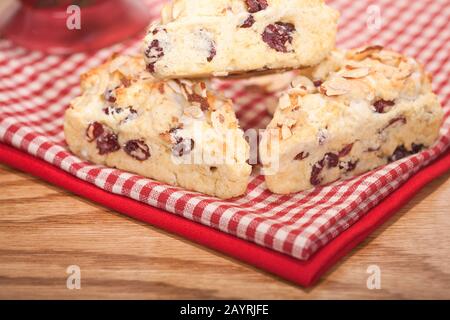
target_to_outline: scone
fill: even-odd
[[[373,46],[344,52],[336,51],[325,61],[315,68],[310,69],[293,81],[289,90],[281,97],[273,119],[261,142],[260,153],[266,176],[267,187],[273,192],[283,194],[296,192],[359,174],[418,152],[436,142],[443,119],[443,111],[436,96],[432,91],[430,77],[416,61],[378,46]]]
[[[324,59],[334,47],[337,27],[338,12],[326,5],[323,0],[174,0],[163,8],[161,20],[151,25],[145,39],[144,54],[148,71],[160,78],[185,78],[215,76],[261,72],[269,70],[299,68],[316,65]]]
[[[72,152],[92,162],[136,173],[169,184],[223,198],[231,198],[245,193],[252,167],[247,163],[249,147],[238,124],[230,101],[215,94],[208,89],[205,82],[192,82],[185,80],[177,80],[165,82],[155,80],[145,69],[143,58],[118,56],[98,68],[94,69],[82,76],[82,95],[74,99],[66,112],[64,127],[67,144]]]

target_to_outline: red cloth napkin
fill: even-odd
[[[74,156],[66,149],[62,128],[64,110],[71,99],[79,93],[79,74],[99,64],[113,52],[138,52],[139,41],[135,40],[90,54],[78,54],[66,57],[50,56],[24,50],[5,40],[0,40],[0,142],[0,161],[30,173],[118,211],[194,240],[305,286],[312,284],[322,273],[390,216],[426,183],[447,171],[450,166],[450,156],[446,151],[450,143],[449,91],[448,80],[450,72],[447,62],[450,43],[447,25],[450,15],[449,1],[363,1],[338,0],[328,2],[342,12],[339,40],[341,46],[354,47],[367,43],[381,44],[413,56],[427,64],[427,69],[434,74],[434,85],[445,106],[446,118],[440,140],[430,149],[356,178],[292,195],[275,195],[266,190],[262,176],[253,176],[246,197],[225,201],[169,186],[132,174],[87,163]],[[241,124],[244,128],[263,127],[270,118],[265,106],[270,96],[246,90],[237,82],[220,85],[223,91],[234,98]],[[161,1],[154,0],[157,7]]]

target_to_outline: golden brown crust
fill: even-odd
[[[248,146],[238,125],[232,108],[231,101],[218,96],[209,89],[206,83],[183,80],[171,81],[156,81],[143,67],[143,60],[135,57],[117,56],[104,64],[85,73],[82,78],[82,95],[73,100],[65,115],[65,136],[70,149],[79,156],[97,163],[115,167],[140,174],[166,183],[224,198],[234,197],[243,194],[246,190],[251,168],[246,162],[248,155]],[[227,148],[235,152],[234,157],[230,159],[223,159],[224,155],[220,152],[227,141],[225,135],[230,130],[236,144]],[[198,153],[200,162],[192,162]],[[196,136],[205,132],[204,137]]]

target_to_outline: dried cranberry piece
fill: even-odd
[[[348,155],[351,151],[353,147],[354,143],[350,144],[344,147],[339,153],[339,157],[344,157]]]
[[[394,162],[406,157],[410,155],[411,153],[402,145],[396,148],[392,156],[388,158],[389,162]]]
[[[102,155],[117,151],[121,148],[118,142],[118,137],[115,133],[109,132],[104,132],[102,135],[97,138],[97,148],[99,152],[100,155]]]
[[[351,161],[350,160],[347,164],[347,172],[348,172],[352,171],[356,169],[357,165],[359,162],[359,160],[353,162]]]
[[[315,186],[320,184],[322,182],[322,178],[320,178],[320,174],[325,167],[329,168],[337,167],[339,163],[339,158],[337,154],[332,153],[329,153],[325,154],[324,158],[318,162],[313,166],[311,174],[310,183]]]
[[[336,154],[332,153],[328,153],[326,154],[325,155],[323,160],[322,160],[327,167],[330,168],[337,167],[339,162],[339,156]]]
[[[153,73],[155,72],[155,62],[154,62],[147,64],[147,67],[146,68],[148,72]]]
[[[129,113],[127,117],[122,121],[127,122],[131,120],[135,120],[138,116],[138,112],[134,109],[132,108],[134,107],[130,106],[126,109],[128,109]]]
[[[214,42],[211,42],[210,54],[207,58],[207,61],[210,62],[211,62],[216,55],[217,53],[216,48]]]
[[[357,165],[359,162],[359,160],[355,161],[341,162],[339,166],[340,170],[345,169],[346,172],[350,172],[355,170]]]
[[[249,16],[240,27],[241,28],[248,28],[252,27],[255,22],[255,20],[253,16],[254,15],[249,15]]]
[[[323,168],[323,167],[320,161],[314,165],[312,169],[310,181],[311,185],[315,186],[319,185],[322,181],[322,179],[320,176],[320,174]]]
[[[379,131],[381,132],[385,130],[395,124],[398,123],[406,124],[407,122],[406,118],[403,116],[399,116],[401,117],[397,117],[390,120],[386,126],[382,129]]]
[[[250,13],[255,13],[266,9],[268,6],[267,0],[246,0],[247,8]]]
[[[177,139],[176,132],[182,128],[180,127],[173,127],[175,128],[171,128],[169,131],[170,134],[176,139]]]
[[[145,52],[145,55],[149,58],[160,58],[164,56],[163,48],[160,45],[160,44],[159,40],[155,39],[151,42],[151,44],[150,45]]]
[[[115,96],[115,91],[110,89],[111,90],[106,90],[104,94],[104,96],[105,100],[111,103],[115,103],[117,99]]]
[[[155,64],[158,60],[164,56],[164,52],[162,46],[161,48],[159,40],[155,39],[151,43],[149,47],[144,52],[146,57],[148,58],[149,62],[147,65],[147,70],[152,73],[155,72]]]
[[[111,107],[104,108],[103,111],[106,115],[112,115],[121,113],[124,110],[121,108],[110,106]]]
[[[131,114],[137,114],[137,111],[131,106],[130,106],[127,108],[128,110]]]
[[[103,134],[104,130],[104,129],[103,125],[98,122],[94,122],[90,124],[86,130],[86,134],[87,140],[90,142],[92,142],[96,139],[101,135]]]
[[[175,141],[175,143],[172,149],[172,152],[174,156],[181,157],[186,154],[189,154],[194,148],[195,144],[193,139],[188,138],[184,138],[177,135],[177,131],[181,129],[182,128],[176,127],[178,128],[173,128],[169,130],[169,132],[172,136]]]
[[[184,156],[185,154],[189,154],[194,148],[195,145],[194,140],[190,139],[177,138],[177,142],[174,146],[172,150],[173,155],[180,157]]]
[[[422,151],[425,147],[423,144],[418,144],[412,143],[411,148],[413,153],[418,153]]]
[[[400,123],[405,124],[407,123],[407,121],[405,117],[399,117],[395,118],[389,121],[388,126],[390,126],[398,122],[402,122]]]
[[[154,35],[158,34],[160,31],[168,32],[167,31],[165,28],[157,28],[159,27],[155,28],[154,30],[148,32],[151,33]]]
[[[293,159],[296,160],[300,161],[305,159],[309,157],[310,154],[307,152],[301,152]]]
[[[313,83],[316,88],[320,87],[323,83],[323,80],[314,80]]]
[[[373,105],[377,113],[383,113],[387,112],[386,109],[395,105],[395,102],[393,101],[389,101],[381,99],[382,100],[377,100]]]
[[[129,155],[137,160],[142,161],[143,161],[147,160],[150,156],[150,150],[147,144],[142,140],[131,140],[126,143],[124,147],[124,151]]]
[[[317,80],[313,81],[314,86],[316,87],[320,87],[323,83],[323,81],[321,80]]]
[[[293,39],[292,34],[295,30],[295,26],[291,23],[276,22],[275,24],[271,24],[266,27],[262,35],[263,41],[269,45],[273,49],[279,52],[284,52],[284,53],[288,52],[286,45],[287,43],[292,44]]]

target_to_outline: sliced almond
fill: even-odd
[[[285,140],[291,137],[292,136],[292,132],[290,128],[288,126],[284,125],[281,128],[281,136],[283,140]]]
[[[297,122],[297,120],[289,118],[284,121],[284,125],[285,125],[290,128],[292,128]]]
[[[203,117],[203,112],[199,106],[191,106],[184,109],[184,114],[189,117],[196,119],[199,119]]]
[[[345,64],[344,69],[348,70],[359,69],[359,68],[363,68],[367,67],[367,63],[360,62],[358,61],[349,60],[347,61],[346,62],[346,66]]]
[[[403,56],[397,53],[389,51],[381,51],[376,53],[372,54],[372,59],[376,60],[386,65],[393,67],[398,67],[403,60]]]
[[[291,83],[292,88],[299,88],[309,90],[314,90],[315,87],[313,82],[309,79],[307,77],[301,76],[299,76],[295,78]]]
[[[291,129],[297,122],[297,120],[291,118],[287,118],[285,119],[280,119],[277,124],[277,126],[281,128],[281,127],[285,126]]]
[[[285,95],[282,95],[279,101],[279,108],[282,110],[284,110],[290,107],[291,106],[291,102],[290,97],[288,94],[283,94]]]
[[[225,120],[225,116],[217,111],[212,113],[211,114],[211,118],[212,126],[217,129],[224,127]]]
[[[182,90],[180,86],[176,81],[171,80],[167,82],[167,84],[175,93],[182,94]]]
[[[203,82],[198,82],[200,83],[195,84],[193,88],[193,91],[200,96],[204,98],[208,97],[207,96],[206,84]]]
[[[405,62],[401,62],[399,66],[398,71],[395,75],[395,78],[400,79],[405,79],[411,76],[414,72],[414,67],[409,64]]]
[[[321,85],[320,89],[319,89],[321,93],[327,96],[337,96],[346,94],[350,92],[351,88],[351,83],[343,78],[341,78],[337,77],[325,82],[325,83]]]
[[[194,92],[194,85],[191,81],[183,79],[184,80],[177,80],[181,85],[182,88],[189,94],[193,94]]]
[[[309,93],[310,93],[307,89],[306,87],[298,87],[290,89],[287,91],[289,95],[296,96],[298,96],[303,97]]]
[[[384,48],[382,46],[376,45],[375,46],[371,46],[365,47],[365,48],[355,52],[356,51],[350,51],[347,56],[350,59],[357,60],[355,61],[360,61],[365,59],[369,57],[373,54],[382,51]]]
[[[347,69],[347,68],[342,72],[339,74],[343,77],[347,79],[356,79],[363,78],[369,75],[370,71],[370,68],[366,67],[365,68]]]

